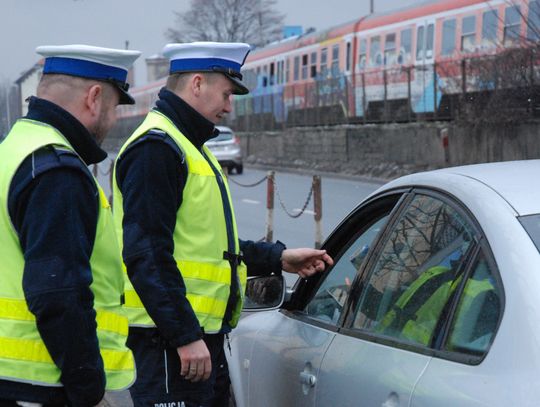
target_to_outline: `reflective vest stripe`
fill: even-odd
[[[229,267],[221,267],[211,264],[207,264],[183,260],[176,262],[181,272],[184,279],[190,279],[197,280],[197,279],[229,285],[231,276]]]
[[[28,310],[27,305],[25,300],[11,299],[0,298],[0,319],[11,319],[25,321],[34,321],[35,319],[34,315]]]
[[[0,298],[0,318],[24,321],[35,321],[34,315],[29,311],[25,300],[11,299]],[[126,317],[123,315],[119,315],[113,312],[97,309],[96,312],[96,321],[99,329],[116,333],[127,336],[128,332],[128,323]]]
[[[8,338],[2,337],[0,340],[0,358],[45,363],[51,364],[51,369],[57,369],[53,362],[47,349],[42,341],[30,340],[18,338]],[[130,370],[134,369],[134,363],[130,351],[117,351],[105,349],[101,349],[100,352],[104,362],[105,369],[110,370]]]
[[[223,317],[223,313],[227,305],[227,301],[220,300],[209,295],[186,294],[188,299],[193,308],[199,310],[197,311],[201,313],[210,316],[215,316],[221,318]],[[227,286],[225,289],[229,289]]]

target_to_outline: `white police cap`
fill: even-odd
[[[86,45],[74,44],[76,45],[44,46],[40,46],[36,48],[36,52],[45,57],[45,61],[43,71],[44,74],[62,74],[110,82],[117,87],[120,93],[120,104],[135,104],[134,100],[127,92],[129,85],[126,81],[129,68],[140,55],[140,51],[105,48]]]
[[[246,94],[250,92],[241,81],[242,77],[240,71],[250,50],[249,44],[243,43],[198,42],[190,43],[172,43],[165,46],[162,53],[165,57],[170,59],[170,74],[182,72],[217,72],[225,74],[235,85],[234,94]]]

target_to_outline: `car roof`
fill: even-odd
[[[519,216],[540,213],[540,160],[524,160],[522,161],[511,161],[453,167],[413,174],[399,178],[382,187],[378,192],[397,187],[420,185],[445,190],[451,190],[454,194],[459,193],[460,188],[470,195],[470,188],[476,184],[478,188],[478,198],[482,200],[481,186],[491,189],[509,204]]]
[[[221,132],[228,132],[232,133],[233,132],[232,129],[226,126],[215,126],[217,130],[218,129]]]

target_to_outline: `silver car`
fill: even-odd
[[[334,258],[335,266],[314,278],[299,281],[287,293],[281,278],[251,279],[248,286],[245,315],[231,337],[230,372],[236,405],[240,407],[275,406],[384,406],[539,406],[540,393],[540,159],[458,167],[411,175],[393,181],[377,190],[348,215],[323,245]]]
[[[215,156],[223,168],[226,168],[230,174],[234,169],[238,175],[243,173],[243,162],[242,151],[239,138],[237,137],[229,127],[223,126],[215,126],[219,131],[219,136],[209,140],[205,144]]]

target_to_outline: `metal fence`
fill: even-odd
[[[496,118],[503,116],[513,117],[516,113],[536,116],[538,111],[539,57],[535,49],[518,49],[492,56],[384,69],[371,69],[355,75],[344,73],[332,78],[315,78],[298,83],[282,85],[273,85],[255,89],[250,95],[236,97],[234,104],[234,112],[229,119],[229,124],[239,131],[274,130],[297,126],[369,123],[403,122],[429,120],[477,119],[480,111],[489,106],[488,113]]]

